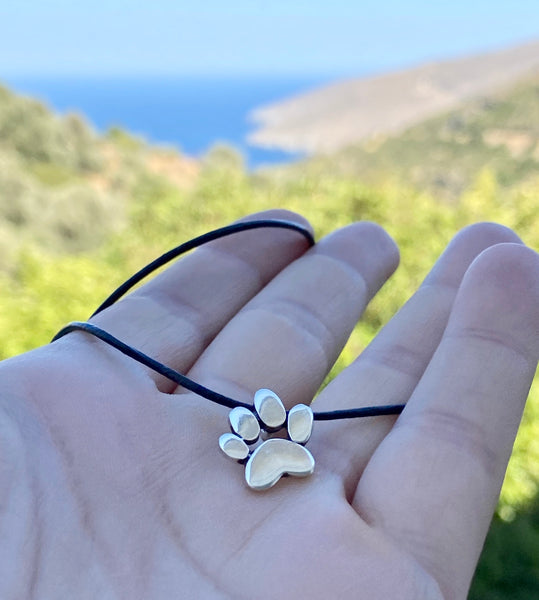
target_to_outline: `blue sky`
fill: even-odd
[[[261,75],[325,75],[337,77],[390,69],[424,61],[496,48],[539,37],[539,0],[453,0],[447,3],[428,0],[355,0],[238,0],[185,2],[181,0],[118,0],[86,2],[82,0],[0,0],[0,76],[41,75],[226,75],[230,76]]]

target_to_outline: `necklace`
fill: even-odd
[[[68,324],[55,335],[53,342],[74,331],[82,331],[94,336],[131,358],[148,367],[179,385],[212,402],[231,409],[228,419],[231,432],[221,435],[218,442],[220,448],[225,455],[245,466],[245,479],[249,488],[260,491],[270,488],[284,475],[303,477],[311,475],[315,467],[315,460],[305,445],[310,439],[314,421],[324,421],[400,414],[405,405],[389,405],[330,411],[314,412],[307,404],[299,404],[286,411],[280,398],[270,389],[259,389],[254,394],[252,405],[229,397],[204,386],[120,340],[92,323],[76,321]],[[237,223],[211,231],[173,248],[141,269],[122,284],[94,311],[90,318],[109,307],[122,297],[138,283],[156,270],[179,256],[208,242],[243,231],[262,228],[279,228],[293,230],[304,236],[311,247],[316,243],[307,229],[296,223],[283,220],[264,219]],[[286,429],[287,438],[270,436]]]

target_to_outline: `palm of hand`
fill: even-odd
[[[393,417],[316,424],[310,448],[318,464],[312,478],[286,481],[261,494],[244,487],[242,468],[221,457],[216,441],[226,423],[226,410],[190,394],[175,395],[167,383],[102,344],[78,334],[2,365],[0,524],[2,528],[0,594],[1,598],[326,598],[411,599],[464,598],[489,523],[539,349],[529,329],[538,322],[539,268],[536,255],[519,244],[502,244],[483,253],[460,282],[473,257],[492,244],[518,241],[508,230],[490,225],[471,228],[457,237],[417,293],[360,358],[329,385],[316,402],[315,410],[411,401],[395,426]],[[394,268],[397,259],[392,244],[378,228],[365,223],[339,231],[285,269],[305,248],[289,231],[220,241],[213,250],[198,251],[98,318],[98,324],[159,359],[224,392],[249,402],[248,390],[273,387],[289,406],[312,398],[365,305]],[[207,292],[213,274],[218,293]],[[259,293],[261,286],[284,268],[283,272]],[[267,264],[267,249],[272,248],[273,262]]]

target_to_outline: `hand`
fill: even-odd
[[[510,231],[490,223],[465,228],[451,243],[420,288],[367,349],[318,396],[315,411],[408,402],[402,416],[316,423],[309,447],[317,462],[310,479],[287,478],[263,494],[246,488],[242,468],[222,455],[216,441],[227,429],[228,410],[180,389],[92,337],[79,332],[0,365],[0,591],[1,599],[268,599],[464,600],[488,528],[539,353],[539,258]],[[93,320],[114,335],[210,387],[248,403],[258,388],[272,388],[289,407],[312,399],[366,305],[398,264],[398,252],[389,237],[376,225],[361,222],[332,233],[307,252],[304,238],[291,231],[263,230],[238,234],[199,249]],[[278,210],[263,216],[301,219]]]

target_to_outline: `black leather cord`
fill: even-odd
[[[208,232],[182,244],[165,253],[144,267],[117,288],[93,313],[90,318],[112,305],[143,279],[156,270],[180,255],[214,240],[239,232],[261,228],[277,228],[295,230],[304,236],[307,240],[310,246],[314,245],[315,241],[310,231],[297,223],[283,220],[275,220],[265,219],[237,223]]]
[[[238,406],[242,406],[251,409],[252,405],[238,401],[218,393],[201,385],[182,374],[165,365],[116,338],[106,331],[90,323],[84,322],[72,322],[58,332],[52,341],[54,341],[67,334],[77,330],[86,332],[98,338],[121,352],[127,356],[137,361],[164,376],[181,386],[213,402],[229,408],[234,408]]]
[[[206,243],[237,232],[268,227],[295,230],[306,238],[311,247],[315,242],[309,230],[296,223],[282,220],[265,219],[238,223],[211,231],[185,243],[167,252],[147,265],[136,273],[114,291],[98,308],[92,315],[92,317],[112,305],[145,277],[180,255]],[[215,403],[229,408],[244,407],[252,410],[254,406],[226,396],[205,387],[182,374],[123,342],[106,331],[89,322],[73,322],[61,329],[53,338],[53,342],[74,331],[82,331],[94,336],[128,356],[185,388]],[[314,419],[322,421],[388,415],[401,413],[405,405],[385,405],[314,413]]]

